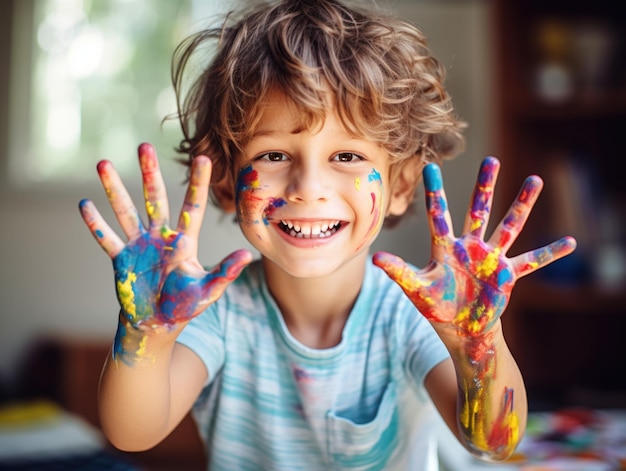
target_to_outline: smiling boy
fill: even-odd
[[[90,230],[113,261],[121,312],[112,354],[104,366],[99,397],[102,430],[114,445],[126,450],[145,450],[162,441],[192,408],[208,452],[210,470],[425,469],[427,460],[416,443],[420,415],[432,402],[458,440],[477,457],[502,460],[513,452],[524,432],[527,412],[523,379],[504,341],[500,319],[517,279],[574,250],[574,240],[566,237],[548,246],[509,259],[506,254],[524,224],[543,184],[538,177],[529,177],[509,212],[488,240],[484,240],[499,162],[489,157],[482,164],[462,234],[455,238],[437,163],[462,149],[461,127],[443,85],[443,68],[429,53],[422,34],[413,26],[386,16],[352,9],[334,0],[284,1],[254,8],[219,29],[202,32],[181,46],[174,78],[180,93],[188,59],[208,39],[219,38],[216,56],[195,82],[179,109],[185,138],[180,146],[190,157],[189,188],[175,229],[170,227],[167,197],[154,149],[146,143],[138,149],[149,221],[146,228],[111,163],[103,160],[97,170],[128,242],[121,241],[88,200],[81,201],[81,212]],[[431,235],[431,263],[421,271],[391,255],[379,252],[371,259],[369,251],[382,226],[403,217],[411,203],[423,170]],[[214,200],[225,212],[235,213],[243,234],[262,256],[255,262],[246,250],[233,253],[209,272],[197,260],[198,239],[210,184]]]

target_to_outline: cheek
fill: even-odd
[[[367,184],[365,189],[368,196],[369,212],[371,216],[373,224],[382,224],[384,212],[384,192],[382,179],[380,174],[377,170],[373,168],[367,178]]]
[[[253,224],[257,213],[256,208],[260,206],[262,199],[254,193],[260,188],[260,184],[257,172],[253,169],[251,165],[247,165],[240,170],[237,181],[236,188],[236,201],[235,199],[238,220],[240,224]]]
[[[261,185],[258,173],[251,165],[248,165],[239,172],[236,188],[236,204],[238,220],[240,224],[249,225],[261,224],[268,225],[275,210],[285,205],[286,201],[281,198],[276,198],[268,195],[268,185]]]
[[[382,226],[384,219],[384,195],[382,179],[380,174],[376,169],[372,169],[365,179],[361,178],[355,182],[355,187],[363,199],[363,215],[367,214],[367,230],[364,236],[364,240],[359,249],[366,243],[372,240],[377,234]]]

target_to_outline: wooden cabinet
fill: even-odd
[[[20,375],[21,395],[25,398],[47,398],[55,401],[66,410],[84,419],[93,426],[100,429],[97,407],[97,389],[104,360],[110,353],[111,339],[64,337],[43,338],[34,345],[23,366],[23,370]],[[200,471],[206,469],[206,457],[204,447],[190,413],[165,440],[151,450],[134,453],[124,453],[111,448],[112,452],[124,458],[142,471],[160,471],[173,470]]]
[[[626,173],[623,169],[626,159],[626,19],[619,2],[604,0],[585,1],[543,0],[492,0],[494,66],[496,77],[495,104],[496,147],[503,164],[494,214],[501,216],[517,192],[525,175],[536,173],[543,177],[547,185],[525,230],[511,251],[511,255],[536,247],[567,234],[577,237],[580,246],[574,254],[520,281],[503,320],[507,338],[525,376],[532,406],[541,407],[546,401],[560,405],[622,406],[626,405],[626,354],[623,347],[626,327]]]

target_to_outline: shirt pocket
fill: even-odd
[[[399,440],[400,436],[399,432],[400,424],[398,409],[396,388],[394,383],[390,382],[386,387],[378,407],[371,422],[358,423],[353,420],[333,411],[329,411],[327,415],[327,444],[329,456],[335,470],[387,470],[400,445]]]

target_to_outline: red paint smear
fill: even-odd
[[[258,180],[258,174],[256,170],[252,169],[251,170],[240,175],[242,185],[244,190],[248,190],[254,187]]]
[[[468,353],[473,362],[478,363],[482,366],[481,371],[480,379],[483,380],[487,371],[487,361],[492,359],[494,355],[493,353],[494,349],[492,341],[493,337],[493,333],[488,333],[483,339],[471,342]]]
[[[371,193],[372,201],[372,205],[371,214],[373,214],[376,206],[376,196],[374,192]]]
[[[513,410],[513,401],[514,391],[510,388],[505,388],[505,401],[503,409],[498,418],[488,438],[488,443],[491,449],[495,449],[497,450],[510,448],[512,440],[512,429],[506,424]]]

